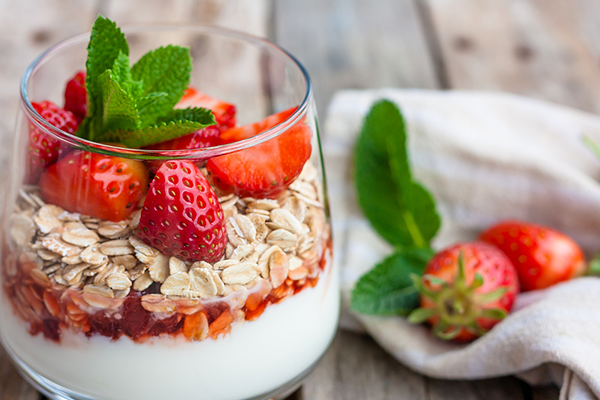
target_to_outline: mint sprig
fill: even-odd
[[[124,35],[114,22],[100,16],[93,25],[88,51],[86,86],[88,93],[88,114],[79,127],[77,134],[87,139],[102,142],[120,143],[130,147],[143,147],[156,143],[177,138],[214,124],[214,117],[210,111],[202,108],[192,108],[184,111],[173,109],[189,85],[192,63],[189,48],[170,45],[156,49],[147,53],[131,68],[129,58],[129,48]]]
[[[359,280],[353,289],[351,305],[352,310],[367,314],[390,315],[399,315],[406,316],[419,305],[419,293],[412,283],[411,274],[421,275],[425,265],[434,253],[427,249],[418,249],[416,250],[400,250],[387,257]]]
[[[113,142],[117,141],[131,148],[137,148],[164,141],[174,139],[198,130],[209,125],[214,124],[214,118],[211,111],[203,109],[195,108],[183,110],[175,110],[170,114],[160,120],[157,124],[134,130],[119,129],[108,131],[102,136],[101,141],[108,142]],[[178,118],[187,111],[187,118]]]
[[[373,268],[358,281],[352,293],[352,309],[361,313],[389,315],[406,315],[418,305],[418,295],[410,277],[412,273],[421,274],[428,260],[433,254],[431,242],[440,227],[441,221],[436,209],[433,197],[425,188],[413,179],[406,145],[407,135],[403,117],[396,105],[387,100],[382,100],[373,105],[365,120],[355,148],[354,157],[354,175],[359,203],[364,214],[378,234],[395,248],[395,252]]]
[[[192,67],[192,62],[189,49],[170,45],[166,47],[162,47],[147,53],[133,66],[131,71],[133,79],[142,82],[142,95],[147,96],[153,93],[166,93],[166,95],[157,101],[152,108],[147,110],[145,115],[150,118],[149,123],[155,123],[151,119],[154,116],[164,115],[172,110],[183,95],[189,84]]]
[[[374,105],[366,118],[355,149],[355,179],[359,203],[365,215],[380,236],[396,248],[427,248],[440,227],[440,219],[435,208],[435,203],[431,194],[412,178],[406,146],[406,134],[404,120],[398,108],[391,101],[383,100]]]
[[[87,48],[88,52],[88,57],[86,63],[86,88],[88,92],[88,115],[95,115],[96,97],[98,91],[96,86],[100,75],[106,70],[111,69],[120,52],[128,56],[130,48],[124,35],[114,22],[99,15],[93,26],[89,43]]]

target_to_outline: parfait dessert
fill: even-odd
[[[55,47],[36,61],[25,74],[23,85],[24,114],[17,133],[2,249],[0,327],[3,344],[25,376],[49,396],[64,399],[262,399],[280,395],[299,381],[322,355],[334,335],[339,310],[336,273],[332,271],[330,231],[314,109],[307,75],[295,60],[274,45],[233,32],[202,28],[151,31],[162,46],[143,54],[131,66],[129,44],[118,26],[100,16],[94,25],[90,39],[76,38]],[[165,37],[202,42],[199,59],[207,57],[207,42],[231,43],[238,52],[246,51],[259,67],[245,71],[260,84],[251,86],[249,76],[202,76],[197,87],[221,87],[235,99],[224,99],[190,85],[197,62],[189,47],[161,43]],[[66,70],[64,64],[75,64],[87,44],[86,71]],[[150,42],[143,28],[129,32],[140,48]],[[57,86],[63,86],[64,100],[50,100]]]

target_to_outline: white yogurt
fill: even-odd
[[[61,344],[57,344],[44,338],[41,334],[34,337],[29,334],[25,323],[13,314],[11,305],[2,297],[0,332],[11,350],[36,373],[62,386],[80,394],[103,400],[129,400],[133,399],[156,400],[174,399],[181,400],[241,400],[266,393],[290,381],[312,365],[325,351],[336,330],[339,310],[338,272],[327,268],[314,288],[308,288],[278,304],[269,306],[255,322],[233,323],[231,333],[216,340],[209,339],[199,342],[189,342],[181,338],[158,337],[147,343],[136,343],[125,336],[114,342],[98,335],[88,339],[84,335],[63,331]]]

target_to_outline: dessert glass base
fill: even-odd
[[[129,28],[132,60],[152,48],[169,43],[189,47],[194,66],[190,86],[179,106],[185,108],[209,95],[232,102],[231,127],[216,132],[224,141],[228,133],[257,129],[252,136],[213,146],[169,149],[129,148],[88,141],[50,126],[32,104],[54,101],[68,77],[83,65],[87,38],[78,36],[49,49],[26,70],[22,86],[23,112],[16,129],[10,185],[7,194],[0,262],[0,339],[24,377],[51,399],[84,400],[227,400],[280,398],[294,390],[326,351],[337,329],[339,306],[338,272],[332,262],[331,231],[314,101],[307,72],[289,54],[266,41],[230,31],[201,27]],[[32,144],[61,142],[56,159],[42,165]],[[275,117],[276,121],[268,128],[259,128]],[[118,201],[103,201],[114,195]]]
[[[73,393],[69,390],[45,378],[34,371],[15,355],[8,345],[2,341],[3,346],[10,356],[20,375],[35,388],[51,400],[98,400],[87,396]],[[320,363],[324,355],[308,368],[296,377],[287,383],[267,393],[243,400],[282,400],[296,391],[302,385],[305,378],[313,372]]]

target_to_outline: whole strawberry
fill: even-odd
[[[436,254],[428,263],[422,277],[413,276],[414,284],[419,290],[421,307],[410,314],[409,321],[413,323],[429,322],[435,335],[443,339],[451,339],[458,342],[471,341],[484,334],[504,318],[511,309],[519,291],[517,274],[515,268],[505,255],[494,247],[485,243],[473,242],[453,245]]]
[[[146,243],[169,255],[188,261],[200,261],[215,262],[221,258],[224,252],[227,239],[223,212],[216,196],[206,179],[195,165],[188,161],[173,160],[165,162],[158,170],[151,184],[143,206],[140,219],[138,236]]]
[[[31,123],[29,131],[29,144],[27,152],[27,160],[26,183],[33,184],[37,183],[41,174],[47,167],[55,163],[59,158],[62,151],[60,141],[43,132]],[[38,103],[32,103],[33,108],[47,121],[55,127],[65,132],[72,134],[77,130],[78,124],[71,112],[63,110],[50,101],[45,101]]]
[[[87,111],[87,91],[85,85],[86,74],[82,71],[80,71],[67,83],[64,96],[65,98],[65,109],[73,113],[78,123],[82,121],[86,115]]]
[[[586,268],[584,255],[581,249],[571,238],[560,232],[545,226],[519,221],[504,221],[493,226],[481,234],[479,239],[498,247],[512,261],[518,273],[521,289],[526,291],[546,288],[557,283],[583,275]]]

